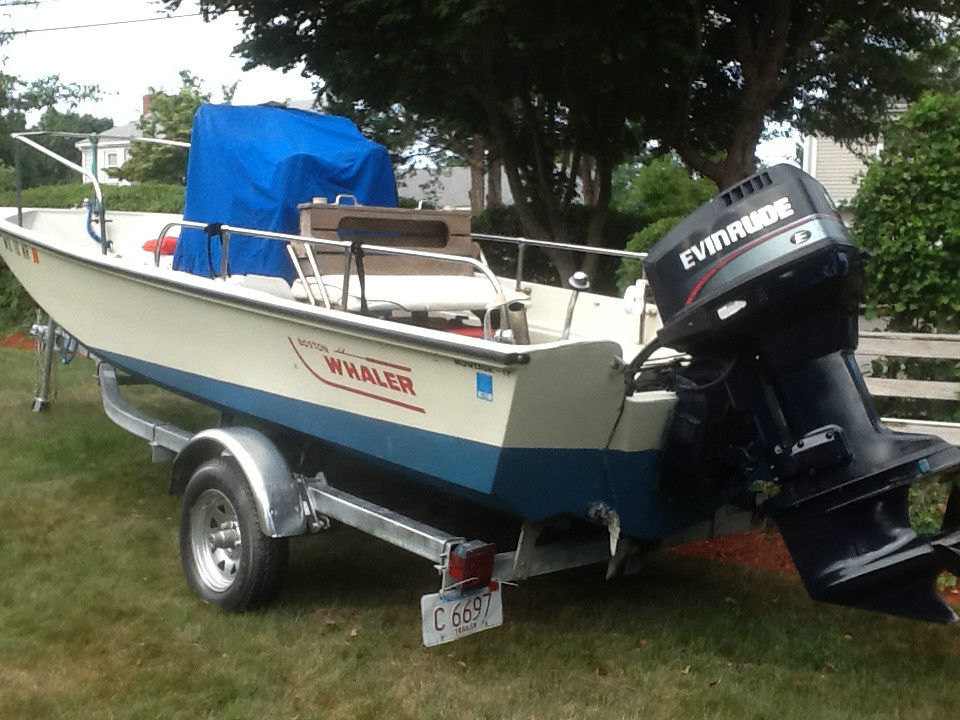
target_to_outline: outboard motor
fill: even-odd
[[[653,248],[644,265],[664,324],[655,343],[687,352],[692,359],[675,380],[679,401],[664,442],[661,488],[677,497],[689,498],[765,481],[774,490],[764,506],[777,523],[810,595],[818,600],[944,623],[958,619],[935,591],[935,580],[942,568],[960,574],[960,492],[952,492],[940,534],[918,537],[908,526],[908,491],[910,483],[960,464],[960,449],[932,436],[892,432],[879,421],[853,354],[858,342],[857,314],[862,295],[864,255],[852,242],[833,203],[820,183],[791,165],[777,165],[726,190],[688,216]],[[628,391],[638,366],[628,368]]]

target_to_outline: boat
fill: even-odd
[[[559,519],[600,529],[612,570],[624,559],[698,533],[723,532],[719,519],[767,514],[777,522],[811,597],[938,623],[957,619],[934,591],[940,570],[960,571],[960,498],[953,492],[940,534],[919,537],[908,527],[906,494],[910,484],[960,464],[960,450],[935,437],[892,432],[878,420],[854,357],[864,261],[822,185],[793,166],[773,166],[724,191],[683,220],[646,255],[599,249],[592,252],[644,260],[645,275],[620,298],[591,292],[589,278],[578,272],[563,288],[524,279],[522,255],[533,248],[584,252],[584,247],[473,234],[463,211],[397,209],[386,153],[338,119],[276,107],[202,107],[195,120],[183,216],[104,210],[100,191],[91,207],[72,210],[19,209],[0,219],[0,255],[37,303],[105,365],[230,413],[240,414],[379,464],[415,483],[523,523],[528,543]],[[178,436],[166,445],[176,457],[171,488],[185,493],[180,545],[189,582],[202,598],[239,610],[267,596],[281,554],[268,541],[323,528],[334,516],[416,550],[428,535],[445,578],[438,604],[453,585],[493,587],[497,581],[524,576],[519,545],[509,574],[488,544],[440,534],[293,471],[254,430],[244,428]],[[515,278],[495,273],[477,241],[512,245],[520,255]],[[244,527],[247,512],[230,473],[248,482],[258,524]],[[440,640],[441,604],[423,606]],[[582,564],[584,556],[566,552],[549,569]],[[237,583],[252,564],[272,579]],[[30,136],[17,140],[44,151]]]

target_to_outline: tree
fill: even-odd
[[[321,96],[320,105],[324,111],[351,119],[366,137],[385,146],[390,154],[397,177],[402,178],[415,169],[431,168],[435,171],[433,181],[439,182],[441,170],[452,165],[468,165],[471,169],[470,197],[472,214],[476,216],[484,210],[484,173],[487,169],[486,142],[482,136],[466,132],[454,122],[423,118],[409,112],[398,103],[383,109],[372,108],[365,101],[344,101],[325,91]],[[498,204],[499,190],[495,185],[491,188],[493,204]]]
[[[870,253],[867,269],[867,297],[870,310],[888,319],[892,330],[935,330],[955,333],[960,327],[960,165],[956,162],[960,151],[960,96],[932,93],[925,95],[884,133],[884,146],[879,158],[868,169],[855,199],[854,239]]]
[[[894,101],[917,99],[923,90],[936,87],[953,52],[957,35],[956,21],[960,4],[955,0],[922,0],[896,3],[861,0],[711,0],[701,5],[699,22],[692,30],[690,50],[694,53],[678,88],[671,88],[667,112],[648,116],[648,132],[676,150],[690,167],[726,187],[753,171],[755,148],[767,120],[787,121],[803,132],[817,132],[841,141],[853,141],[877,133]]]
[[[680,2],[610,0],[585,12],[581,2],[537,0],[519,3],[504,0],[356,0],[346,3],[329,0],[202,0],[206,13],[238,10],[244,19],[245,39],[237,49],[254,64],[290,69],[300,62],[340,97],[361,99],[374,109],[399,104],[419,117],[449,121],[465,133],[482,135],[502,162],[526,235],[575,242],[568,216],[583,168],[590,166],[594,200],[585,240],[589,245],[600,245],[610,206],[612,168],[639,148],[637,136],[675,150],[689,166],[725,187],[753,171],[755,147],[766,119],[785,119],[841,138],[873,130],[891,98],[913,98],[931,81],[933,64],[952,38],[955,27],[940,18],[956,16],[960,0],[917,0],[896,5],[855,0],[684,0]]]
[[[89,114],[79,114],[75,112],[61,112],[51,106],[42,115],[36,129],[47,131],[92,134],[98,134],[113,127],[113,121],[108,118],[96,117]],[[78,164],[81,162],[81,153],[76,147],[77,138],[50,136],[43,140],[43,144],[58,154]],[[76,172],[52,160],[47,163],[48,169],[44,177],[35,179],[32,185],[58,184],[77,181],[78,177]]]
[[[72,112],[79,100],[97,97],[98,87],[62,83],[56,75],[33,81],[25,81],[15,76],[0,71],[0,190],[12,189],[15,185],[15,169],[18,143],[10,137],[10,132],[21,132],[27,129],[27,111],[32,110],[44,111],[43,117],[49,124],[57,124],[65,118],[97,121],[89,116],[78,116]],[[24,321],[29,313],[32,303],[5,264],[0,260],[0,327],[9,327],[12,323]],[[51,172],[54,181],[62,177],[60,165],[35,153],[22,153],[20,165],[23,185],[27,187],[51,181]],[[9,34],[0,33],[0,47],[9,40]],[[55,110],[57,106],[69,108],[64,115]],[[17,0],[12,0],[16,4],[24,4]]]
[[[39,126],[30,129],[55,130],[53,129],[87,132],[111,126],[109,120],[74,113],[74,109],[81,100],[97,98],[99,87],[62,83],[58,76],[50,76],[32,81],[26,81],[0,71],[0,167],[12,168],[15,164],[16,143],[9,134],[28,130],[27,111],[42,111]],[[30,151],[21,153],[22,182],[25,187],[62,182],[70,178],[71,172],[55,161]],[[79,154],[69,141],[61,139],[49,139],[41,141],[69,159],[79,159]],[[66,108],[65,113],[56,108]]]
[[[568,210],[578,195],[577,180],[586,157],[597,166],[597,201],[587,233],[587,242],[598,245],[609,209],[610,173],[623,154],[625,118],[639,114],[659,84],[650,80],[672,74],[670,63],[643,63],[651,54],[672,57],[673,34],[665,32],[663,24],[674,12],[650,11],[643,3],[616,3],[584,13],[579,3],[537,1],[520,3],[449,0],[445,2],[374,0],[290,4],[273,2],[213,0],[202,5],[210,13],[238,8],[245,17],[247,37],[239,48],[252,62],[290,69],[301,60],[340,97],[361,99],[376,109],[398,103],[421,118],[437,118],[458,128],[466,136],[483,135],[495,157],[500,157],[527,235],[573,241]],[[570,159],[567,165],[557,164],[562,156]]]
[[[139,125],[144,137],[159,138],[189,142],[195,112],[202,104],[210,101],[210,94],[203,92],[201,81],[186,70],[180,71],[181,87],[177,94],[169,94],[151,87],[149,91],[152,99],[149,108],[149,112],[141,117]],[[133,143],[130,150],[130,157],[121,167],[108,170],[109,175],[122,180],[141,182],[178,183],[186,176],[188,149],[149,143]],[[234,87],[224,89],[225,95],[231,98]]]

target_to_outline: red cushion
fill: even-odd
[[[164,236],[162,239],[160,253],[162,255],[173,255],[175,252],[178,239],[176,236]],[[151,239],[143,244],[142,249],[149,252],[155,252],[157,243],[157,239]]]
[[[467,326],[465,327],[456,327],[446,328],[447,332],[470,337],[483,338],[483,327],[471,327]]]

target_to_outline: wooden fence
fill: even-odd
[[[862,332],[856,355],[860,364],[868,369],[871,360],[880,356],[911,358],[935,359],[960,361],[960,335],[899,333],[889,332]],[[906,379],[874,378],[867,375],[865,379],[872,396],[960,401],[960,382],[931,381]],[[960,445],[960,423],[884,417],[883,421],[890,429],[938,435],[953,444]]]

